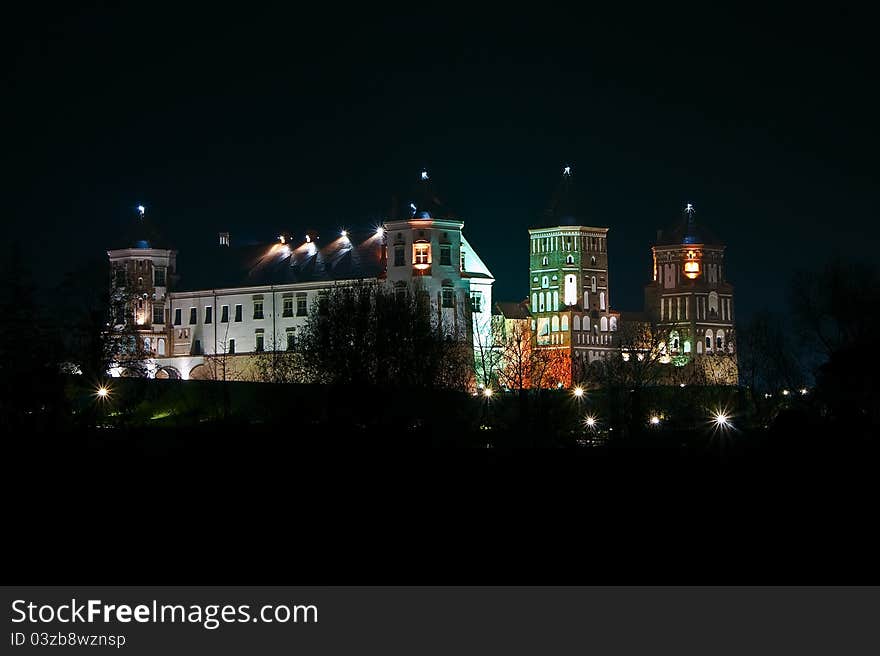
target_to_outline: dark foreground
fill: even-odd
[[[815,420],[804,408],[788,407],[766,429],[746,429],[742,412],[735,430],[719,432],[704,424],[632,431],[626,438],[596,440],[596,432],[543,420],[563,416],[572,399],[560,395],[558,405],[518,426],[506,419],[500,399],[487,410],[481,400],[441,395],[422,408],[418,392],[387,397],[382,401],[347,390],[303,391],[299,401],[285,403],[263,385],[259,403],[229,404],[228,417],[155,411],[102,412],[91,425],[73,423],[59,430],[10,431],[5,442],[8,565],[19,582],[245,583],[880,583],[875,530],[877,507],[877,444],[864,432]],[[169,387],[184,406],[197,407]],[[545,428],[546,436],[535,438],[536,424]]]

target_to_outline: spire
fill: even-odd
[[[419,178],[410,196],[407,211],[408,216],[415,218],[453,218],[453,216],[437,194],[431,176],[426,168],[421,168]]]
[[[565,165],[562,169],[561,176],[550,202],[544,214],[544,224],[549,225],[575,225],[578,221],[578,215],[575,188],[573,184],[573,174],[571,165]]]
[[[137,204],[134,208],[136,218],[127,226],[125,240],[127,247],[146,249],[158,247],[158,243],[161,239],[158,231],[154,223],[146,213],[146,207],[141,204]]]

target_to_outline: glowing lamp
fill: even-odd
[[[483,395],[487,398],[489,398],[493,395],[493,391],[491,388],[487,388],[483,391]]]
[[[802,395],[806,395],[808,392],[809,391],[805,388],[803,388],[800,390],[800,394]]]
[[[790,394],[789,390],[785,389],[781,391],[784,396],[788,396]]]
[[[725,427],[729,426],[729,419],[727,415],[723,412],[719,412],[715,414],[714,419],[716,426],[721,427]]]
[[[660,421],[660,417],[655,415],[650,418],[650,423],[653,425],[659,425]]]
[[[585,418],[585,422],[584,422],[587,427],[591,428],[595,427],[596,423],[596,418],[593,416],[589,415]]]
[[[574,388],[572,394],[576,397],[581,397],[584,395],[584,391],[582,387],[579,386]]]
[[[96,396],[100,399],[106,399],[109,395],[109,389],[105,386],[100,386],[96,391]]]
[[[376,235],[381,236],[385,235],[384,234],[384,228],[380,226],[381,227],[377,227],[376,231]]]
[[[342,238],[346,238],[348,237],[348,233],[347,230],[343,229],[344,230],[341,230],[340,234]]]

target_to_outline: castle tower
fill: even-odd
[[[539,226],[530,229],[530,307],[536,347],[559,349],[571,356],[574,367],[585,366],[596,359],[606,357],[613,348],[613,334],[618,328],[619,314],[611,310],[608,258],[608,228],[589,225],[577,212],[571,167],[565,167],[559,184]]]
[[[712,360],[712,373],[706,383],[737,384],[735,348],[733,286],[726,280],[724,258],[725,244],[696,218],[696,211],[692,204],[688,203],[679,222],[666,232],[658,230],[658,239],[652,248],[653,258],[653,280],[645,288],[645,312],[664,330],[669,330],[668,344],[671,358],[681,364],[699,361],[703,356],[726,356],[727,363],[721,363],[719,357]]]
[[[384,233],[387,252],[386,281],[397,289],[411,288],[415,293],[427,294],[438,321],[458,336],[488,341],[491,328],[492,288],[494,277],[467,241],[462,232],[464,222],[452,213],[438,197],[428,171],[422,171],[407,201],[401,217],[393,217],[385,222]]]
[[[111,267],[111,286],[114,320],[117,327],[128,327],[135,331],[140,342],[139,346],[146,357],[164,356],[170,352],[170,319],[166,315],[166,301],[172,288],[176,265],[177,251],[159,247],[158,234],[148,217],[144,206],[138,206],[136,222],[126,238],[127,247],[107,252]]]

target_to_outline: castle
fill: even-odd
[[[210,361],[221,355],[238,363],[239,371],[246,369],[249,357],[264,351],[294,348],[299,331],[304,330],[311,306],[336,285],[361,281],[399,289],[416,288],[429,297],[436,322],[461,339],[473,341],[475,352],[503,349],[497,321],[520,323],[534,348],[562,355],[568,364],[552,383],[568,385],[593,363],[620,356],[642,358],[652,347],[621,339],[629,326],[649,326],[664,337],[660,345],[662,362],[678,367],[691,366],[710,355],[728,354],[727,365],[714,382],[736,384],[733,289],[725,279],[724,244],[696,220],[694,209],[688,204],[681,221],[667,232],[659,232],[653,250],[653,278],[645,288],[645,311],[631,314],[613,309],[609,273],[609,227],[588,225],[573,207],[571,169],[566,167],[546,213],[529,231],[529,295],[523,303],[493,303],[494,276],[463,233],[464,223],[439,202],[428,172],[422,171],[412,192],[406,217],[391,217],[366,233],[344,230],[324,244],[315,232],[297,239],[286,233],[269,243],[236,246],[229,232],[219,232],[215,264],[204,281],[177,279],[177,251],[162,246],[140,206],[137,233],[125,248],[109,251],[118,326],[131,320],[147,358],[149,375],[159,378],[208,379],[217,377]],[[125,369],[118,365],[111,374],[125,375]]]

